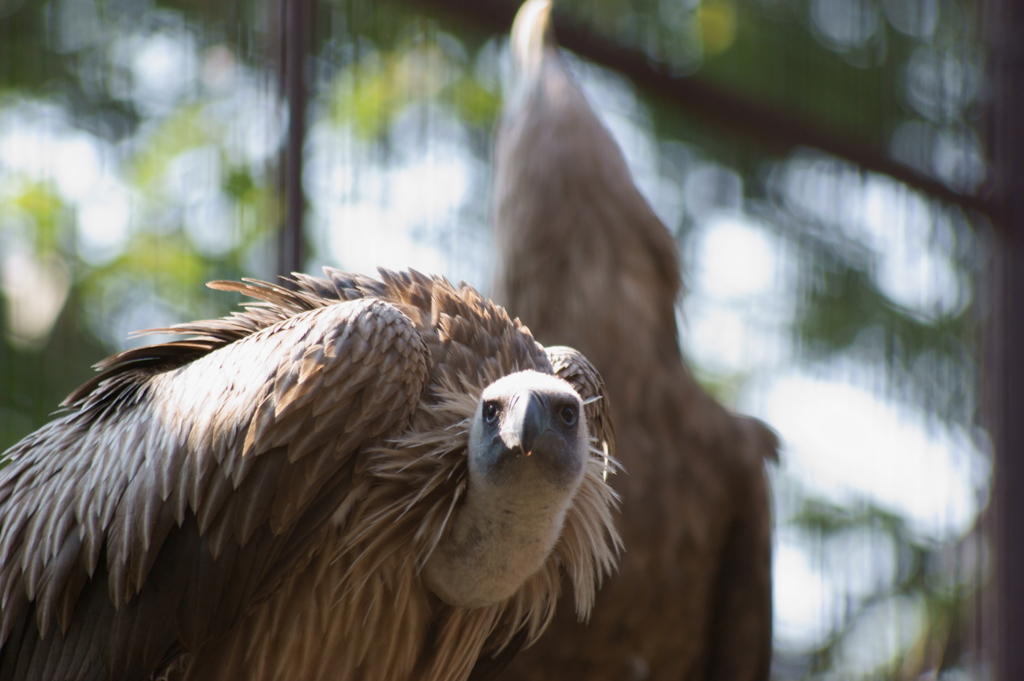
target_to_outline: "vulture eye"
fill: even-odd
[[[497,420],[499,409],[497,403],[492,401],[484,402],[483,409],[483,415],[484,421],[488,424],[494,424]]]
[[[568,426],[571,426],[575,424],[577,419],[577,412],[574,406],[566,405],[559,410],[559,415],[564,424]]]

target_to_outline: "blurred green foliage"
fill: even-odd
[[[384,135],[390,128],[395,116],[402,112],[410,103],[418,101],[436,101],[446,106],[460,119],[469,124],[485,128],[491,126],[497,117],[501,101],[498,93],[481,85],[466,69],[465,54],[444,49],[445,45],[421,39],[419,44],[402,45],[384,54],[374,53],[354,64],[335,80],[332,101],[332,118],[338,124],[353,123],[356,134],[373,139]]]

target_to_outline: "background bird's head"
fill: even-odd
[[[512,91],[509,100],[515,100],[524,96],[527,89],[534,86],[539,77],[544,64],[545,52],[551,50],[551,57],[556,53],[557,45],[550,19],[552,8],[551,0],[528,0],[521,7],[516,16],[510,35],[510,44],[512,59]]]
[[[589,455],[589,434],[582,401],[577,392],[563,379],[533,371],[521,371],[492,382],[481,394],[472,421],[468,444],[468,486],[465,501],[451,523],[451,531],[441,540],[423,568],[427,585],[444,601],[455,606],[478,607],[496,603],[513,595],[523,583],[543,566],[559,538],[568,511],[583,478]]]

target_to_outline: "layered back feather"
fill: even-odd
[[[65,400],[65,414],[8,451],[12,463],[0,472],[0,679],[62,678],[310,679],[403,678],[460,679],[481,676],[540,635],[554,611],[563,572],[571,579],[580,617],[587,616],[601,580],[614,566],[619,543],[611,518],[615,497],[604,481],[612,436],[608,419],[593,419],[593,453],[560,539],[544,566],[506,601],[475,610],[447,606],[424,587],[418,574],[466,494],[468,429],[480,393],[491,381],[518,370],[556,371],[527,329],[469,287],[415,273],[382,272],[382,281],[326,269],[326,280],[296,274],[297,291],[262,282],[214,282],[213,288],[236,291],[259,300],[227,318],[180,325],[154,332],[186,335],[185,340],[129,350],[98,364],[100,373]],[[565,377],[587,399],[600,401],[600,379],[580,356],[584,371]]]

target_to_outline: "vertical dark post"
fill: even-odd
[[[995,677],[1001,681],[1024,679],[1024,3],[1019,0],[990,0],[988,17],[993,81],[993,105],[990,137],[996,206],[1000,222],[995,252],[995,304],[993,309],[987,377],[991,392],[991,414],[996,446],[994,520],[996,596],[995,601]]]
[[[280,232],[278,256],[278,274],[285,275],[302,269],[302,232],[305,198],[302,186],[303,151],[306,129],[306,113],[308,97],[307,65],[312,35],[312,0],[278,0],[279,70],[282,96],[286,99],[288,110],[288,130],[280,176],[280,185],[283,197],[284,217]]]

